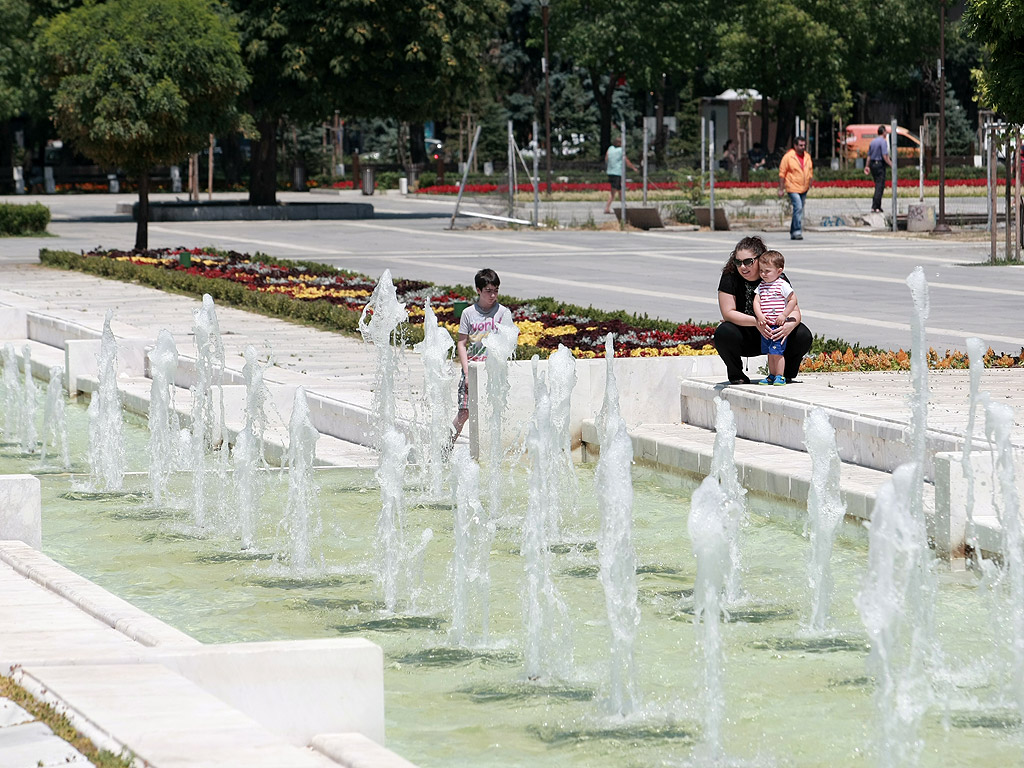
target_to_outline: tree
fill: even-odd
[[[980,90],[979,97],[982,103],[1006,117],[1010,122],[1018,124],[1024,123],[1024,0],[969,0],[963,18],[971,37],[986,47],[987,61],[974,73]]]
[[[615,104],[617,89],[628,88],[653,91],[661,98],[666,81],[663,74],[688,72],[695,67],[701,27],[707,17],[704,0],[561,0],[551,11],[551,46],[586,74],[600,117],[600,145],[603,150],[611,141],[613,122],[617,122]]]
[[[109,0],[100,4],[88,5],[57,15],[46,26],[39,41],[49,67],[49,82],[53,89],[53,115],[61,134],[103,167],[124,169],[138,180],[139,206],[135,248],[148,248],[149,172],[154,166],[178,162],[207,144],[211,133],[238,129],[239,117],[235,107],[237,95],[248,83],[232,23],[208,0]]]
[[[246,96],[259,133],[252,155],[250,203],[271,204],[276,200],[276,134],[284,114],[295,124],[318,120],[337,108],[350,117],[390,117],[415,123],[455,113],[460,105],[480,94],[489,76],[487,53],[506,8],[503,0],[240,0],[230,1],[241,17],[242,47],[253,80]],[[412,148],[416,148],[415,125],[410,131]],[[418,152],[423,153],[421,125]]]
[[[788,0],[751,0],[743,4],[736,18],[722,25],[720,29],[721,58],[716,73],[735,88],[755,88],[766,99],[777,99],[777,117],[776,151],[788,144],[793,132],[793,118],[801,109],[806,110],[819,100],[830,103],[846,89],[844,43],[837,30],[812,14],[812,10],[821,12],[822,7]],[[767,120],[762,119],[762,142],[767,142]]]
[[[0,27],[0,122],[27,111],[30,103],[33,99],[32,81],[30,75],[30,67],[32,59],[31,27],[34,18],[28,0],[0,0],[0,17],[5,21]]]

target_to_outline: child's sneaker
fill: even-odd
[[[786,385],[786,380],[784,375],[776,375],[773,384],[776,386],[782,386]]]
[[[770,374],[757,382],[757,384],[762,385],[774,385],[776,376]]]

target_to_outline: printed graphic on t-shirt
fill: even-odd
[[[469,361],[482,361],[486,359],[487,351],[483,344],[484,339],[498,324],[511,322],[511,316],[508,309],[499,304],[495,305],[489,313],[479,312],[476,303],[463,311],[460,323],[459,334],[467,335],[467,356]]]

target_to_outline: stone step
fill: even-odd
[[[888,472],[911,459],[911,436],[908,374],[904,371],[898,379],[880,380],[877,393],[867,398],[862,390],[844,397],[842,392],[829,392],[829,380],[810,377],[805,382],[784,387],[729,386],[707,379],[685,379],[680,386],[682,422],[710,430],[714,428],[716,415],[715,397],[720,397],[729,403],[735,416],[738,437],[802,451],[804,444],[803,423],[812,409],[822,408],[836,432],[837,449],[843,462]],[[932,480],[934,472],[931,456],[938,452],[960,451],[964,443],[963,433],[939,422],[937,414],[929,412],[929,427],[926,434],[928,460],[925,469],[925,477]],[[983,450],[987,445],[976,436],[974,445]]]
[[[801,505],[807,504],[811,478],[811,460],[809,455],[802,451],[737,437],[735,448],[735,458],[740,481],[747,490],[777,497]],[[710,472],[715,436],[713,431],[686,424],[646,424],[629,430],[633,445],[635,459],[667,470],[687,472],[704,477]],[[848,518],[869,520],[874,507],[877,490],[888,477],[888,473],[848,463],[841,463],[841,490]],[[595,420],[586,420],[582,429],[586,459],[593,461],[600,449]],[[924,503],[926,512],[930,517],[935,503],[934,487],[926,483]]]

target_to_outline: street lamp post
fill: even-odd
[[[545,127],[546,185],[547,195],[551,194],[552,173],[551,160],[551,132],[550,109],[550,79],[548,31],[549,21],[549,6],[550,0],[539,0],[542,10],[542,17],[544,44],[544,53],[542,61],[542,67],[545,79]]]
[[[935,232],[949,232],[950,230],[945,220],[945,95],[946,87],[944,57],[944,44],[946,9],[946,0],[940,0],[940,47],[939,70],[940,89],[938,133],[939,173],[939,204],[938,217]]]

